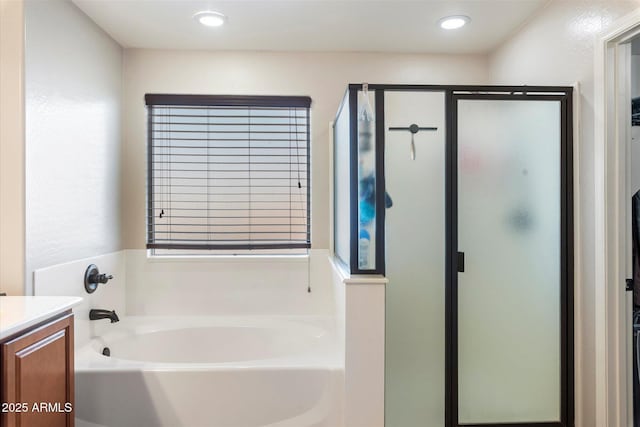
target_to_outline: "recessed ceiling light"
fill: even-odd
[[[451,16],[445,17],[439,20],[440,27],[447,30],[458,29],[462,27],[468,23],[471,19],[467,16],[461,15]]]
[[[223,14],[218,12],[212,11],[202,11],[195,14],[194,17],[199,23],[205,26],[212,27],[217,27],[221,26],[226,23],[227,17]]]

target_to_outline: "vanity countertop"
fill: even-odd
[[[79,297],[55,296],[0,296],[0,342],[5,338],[46,320],[79,304],[83,299]]]

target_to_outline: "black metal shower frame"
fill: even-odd
[[[363,84],[349,84],[347,91],[349,101],[350,129],[350,274],[385,274],[385,191],[384,158],[385,146],[384,91],[417,91],[440,92],[445,94],[446,149],[445,182],[446,252],[445,309],[446,313],[445,328],[446,341],[445,346],[445,427],[574,427],[574,316],[573,311],[574,249],[573,188],[573,112],[572,108],[573,88],[565,86],[493,86],[368,84],[368,89],[375,93],[376,141],[376,240],[375,269],[367,270],[360,269],[358,265],[358,131],[357,127],[358,93],[363,88]],[[534,100],[559,101],[561,109],[561,153],[560,157],[561,187],[561,269],[560,312],[561,342],[561,401],[559,422],[480,424],[460,424],[458,418],[458,278],[459,271],[458,242],[457,126],[458,103],[460,99],[471,100]]]

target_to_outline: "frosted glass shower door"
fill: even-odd
[[[562,367],[561,320],[562,290],[561,250],[562,246],[561,139],[561,101],[552,99],[493,99],[488,95],[483,98],[461,97],[457,99],[457,180],[458,251],[464,252],[464,271],[457,274],[458,420],[459,425],[557,422],[561,421]]]
[[[384,91],[385,117],[385,180],[387,195],[387,205],[385,217],[386,233],[386,275],[389,280],[386,290],[385,427],[443,427],[445,420],[445,184],[445,92],[406,92]],[[412,160],[412,135],[408,128],[414,124],[420,127],[433,127],[437,130],[420,130],[414,136],[415,158]]]

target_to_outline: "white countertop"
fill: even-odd
[[[5,338],[48,319],[77,305],[83,300],[79,297],[53,296],[0,296],[0,341]]]

